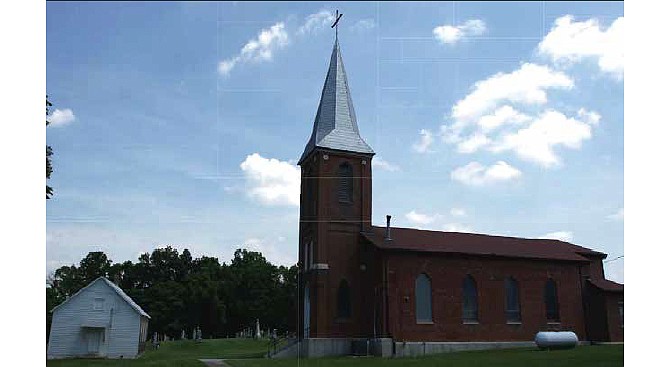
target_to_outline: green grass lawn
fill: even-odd
[[[191,340],[181,341],[163,342],[158,350],[148,350],[138,358],[133,360],[76,359],[58,360],[47,360],[47,366],[52,367],[106,366],[131,367],[176,367],[205,366],[198,359],[248,358],[256,358],[263,357],[267,351],[268,340],[240,339],[207,339],[200,343],[196,343]]]
[[[132,360],[76,359],[47,361],[47,366],[54,367],[104,366],[129,367],[205,367],[198,359],[233,359],[226,362],[233,367],[346,367],[350,366],[417,367],[445,366],[454,367],[475,366],[498,367],[606,367],[623,366],[623,345],[585,346],[570,350],[542,351],[530,348],[505,350],[460,352],[416,358],[398,358],[347,357],[314,359],[264,359],[268,342],[264,340],[258,341],[250,339],[214,339],[196,343],[192,341],[163,342],[158,350],[148,350],[140,358]]]
[[[227,361],[229,365],[236,367],[262,367],[266,366],[281,367],[354,367],[361,366],[406,367],[410,366],[423,367],[439,366],[458,367],[472,366],[501,367],[604,367],[623,366],[623,345],[609,345],[607,346],[585,346],[569,350],[542,351],[530,348],[503,350],[458,352],[417,358],[387,358],[351,357],[313,359],[300,360],[292,359],[276,360],[260,359]]]

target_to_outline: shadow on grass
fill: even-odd
[[[136,359],[75,359],[53,360],[47,361],[47,367],[72,367],[89,366],[94,367],[103,366],[136,367],[148,366],[155,367],[168,367],[177,366],[181,367],[204,366],[204,364],[197,359],[258,358],[264,357],[267,351],[268,340],[241,339],[206,339],[199,343],[190,340],[163,342],[158,349],[154,350],[148,345],[146,352]]]
[[[229,365],[236,367],[263,367],[267,366],[278,367],[308,367],[381,366],[385,367],[408,366],[435,367],[439,366],[460,367],[472,366],[503,367],[608,367],[623,366],[623,346],[584,346],[569,350],[550,350],[544,351],[532,348],[480,351],[469,351],[429,355],[421,357],[411,358],[344,357],[334,358],[269,360],[265,359],[227,361]]]

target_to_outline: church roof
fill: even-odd
[[[588,280],[591,284],[600,289],[604,291],[611,292],[624,292],[624,285],[619,283],[614,282],[606,279],[593,278]]]
[[[105,277],[99,277],[90,283],[86,286],[82,288],[70,297],[52,309],[52,312],[59,308],[73,299],[77,296],[85,292],[90,287],[97,282],[102,282],[108,286],[113,290],[132,308],[139,314],[148,318],[151,318],[140,306],[119,287],[115,284]]]
[[[338,41],[336,40],[332,52],[329,67],[314,123],[312,134],[299,161],[299,165],[316,147],[367,154],[374,154],[372,148],[364,141],[360,135],[346,75]]]
[[[545,239],[531,239],[456,232],[444,232],[404,228],[391,228],[391,240],[384,240],[386,228],[373,226],[372,233],[363,233],[361,234],[380,249],[461,254],[469,255],[490,256],[571,261],[590,261],[586,258],[593,256],[604,258],[605,254],[583,247],[557,240]]]

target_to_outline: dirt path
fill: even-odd
[[[202,361],[206,366],[211,367],[231,367],[230,365],[225,362],[225,360],[221,359],[200,359],[201,363]]]

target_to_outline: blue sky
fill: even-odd
[[[494,3],[178,3],[48,2],[47,7],[47,91],[54,106],[46,141],[54,148],[53,199],[47,202],[47,270],[79,261],[88,251],[103,250],[115,261],[136,260],[139,254],[167,244],[228,261],[238,246],[262,251],[274,263],[289,264],[297,259],[299,169],[295,164],[309,138],[334,39],[330,24],[334,8],[344,13],[338,35],[361,134],[377,154],[373,160],[373,223],[383,225],[386,213],[393,215],[393,225],[529,237],[557,237],[610,254],[610,259],[623,255],[624,150],[623,91],[623,3],[548,3],[534,2]],[[623,259],[605,263],[609,278],[624,282]]]

